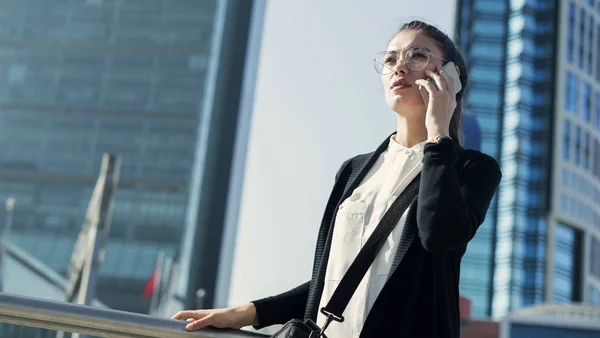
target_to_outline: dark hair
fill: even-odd
[[[462,101],[467,84],[468,76],[465,62],[460,52],[452,40],[443,32],[434,26],[418,20],[414,20],[401,26],[398,32],[395,36],[401,32],[407,30],[413,30],[422,32],[438,43],[444,55],[440,56],[449,61],[452,61],[459,68],[460,72],[459,77],[462,85],[462,89],[456,96],[457,105],[450,122],[449,131],[451,137],[458,142],[462,142]]]

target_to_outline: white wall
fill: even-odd
[[[401,23],[417,18],[433,23],[452,36],[455,14],[454,1],[362,0],[271,0],[266,7],[263,35],[243,181],[237,227],[234,252],[231,274],[222,274],[216,305],[234,305],[284,291],[310,279],[314,248],[319,224],[335,173],[342,161],[358,153],[372,151],[395,127],[395,117],[385,102],[378,75],[373,68],[372,60],[376,53],[385,49],[388,41]]]

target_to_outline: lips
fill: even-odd
[[[411,86],[408,81],[404,78],[400,78],[391,83],[393,84],[391,84],[390,88],[393,89],[397,87],[400,88],[406,88]]]

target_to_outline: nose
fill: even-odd
[[[396,75],[403,74],[407,74],[408,70],[409,69],[405,60],[398,60],[396,63],[395,67],[393,67],[393,70]]]

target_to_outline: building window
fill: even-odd
[[[484,1],[480,0],[475,2],[474,7],[478,13],[493,14],[500,15],[504,14],[505,10],[505,5],[503,2],[499,2],[494,0],[490,0]],[[463,6],[468,8],[471,6]]]
[[[583,96],[582,105],[583,103],[582,116],[583,120],[587,122],[591,121],[591,111],[592,107],[591,106],[592,102],[591,98],[592,98],[590,85],[588,83],[584,83],[582,94],[583,92]]]
[[[599,52],[596,56],[596,80],[600,82],[600,54]],[[597,32],[596,35],[596,46],[595,50],[597,51],[600,46],[600,25],[599,23],[596,27]],[[599,6],[599,13],[600,11],[600,4]]]
[[[570,151],[571,129],[571,124],[569,120],[564,120],[563,129],[563,159],[567,161],[570,159]]]
[[[593,306],[600,306],[600,290],[599,290],[592,286],[590,286],[589,289],[589,304]]]
[[[504,37],[505,27],[506,24],[502,21],[490,20],[488,21],[480,19],[475,21],[472,29],[476,36],[492,38],[500,38]]]
[[[569,173],[567,169],[563,168],[561,170],[561,185],[564,187],[568,187],[569,175]]]
[[[600,178],[600,142],[596,139],[594,139],[593,143],[594,143],[592,159],[592,172],[595,177]],[[600,192],[598,195],[598,202],[600,202]]]
[[[579,27],[579,48],[578,52],[579,52],[578,58],[579,62],[578,61],[579,68],[583,70],[584,66],[585,44],[585,26],[586,14],[584,8],[580,8]]]
[[[596,278],[600,280],[600,242],[596,237],[592,235],[591,238],[590,262],[590,274]]]
[[[569,2],[569,6],[568,31],[568,40],[567,57],[569,63],[573,63],[574,55],[575,44],[574,40],[575,32],[575,5],[573,2]]]
[[[589,166],[588,171],[589,169],[592,174],[594,172],[595,168],[595,163],[594,163],[596,148],[595,150],[596,143],[594,142],[595,140],[593,136],[593,134],[589,134]],[[590,191],[591,192],[589,194],[593,201],[594,195],[593,189],[594,191],[594,189],[592,185],[588,185],[587,187]]]
[[[592,70],[593,61],[594,41],[593,37],[594,33],[594,23],[593,14],[589,14],[588,16],[587,39],[587,71],[589,74],[593,74],[593,68]]]
[[[562,224],[556,224],[556,242],[554,261],[553,292],[553,301],[561,303],[569,303],[581,300],[580,277],[581,259],[580,255],[581,251],[581,236],[580,232],[572,228]]]
[[[565,108],[569,113],[577,113],[577,102],[579,82],[576,76],[569,72],[567,76]]]
[[[497,43],[476,41],[471,45],[470,56],[472,59],[479,58],[483,58],[490,61],[494,61],[501,62],[504,56],[504,45]],[[476,65],[471,66],[475,67]]]
[[[596,129],[600,131],[600,92],[597,92],[595,96],[595,125]],[[598,57],[599,57],[600,60],[600,54]]]
[[[583,159],[583,163],[584,169],[589,170],[590,168],[590,134],[587,132],[584,133],[583,144],[583,152],[584,150]]]
[[[580,126],[576,126],[575,145],[575,164],[580,165],[581,163],[581,159],[582,141],[581,128]]]
[[[568,211],[568,199],[565,195],[561,193],[560,196],[560,211],[563,212],[567,213]]]

